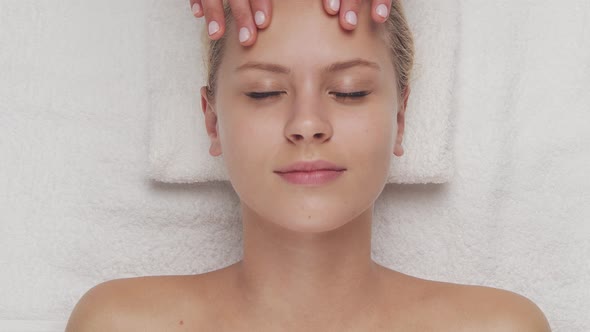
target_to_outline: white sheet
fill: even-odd
[[[0,320],[0,331],[3,332],[62,332],[66,329],[67,321],[38,321],[16,320]]]

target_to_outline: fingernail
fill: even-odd
[[[251,34],[250,33],[249,29],[245,27],[242,27],[239,32],[239,39],[241,43],[245,42],[250,39]]]
[[[352,25],[356,25],[357,23],[357,16],[355,12],[353,11],[347,11],[345,15],[345,19],[348,23]]]
[[[259,26],[264,24],[265,20],[265,14],[261,11],[257,11],[255,14],[255,24]]]
[[[199,4],[198,3],[194,3],[196,4],[193,4],[192,9],[193,14],[196,15],[200,12],[201,8]]]
[[[213,35],[214,34],[218,31],[219,31],[219,24],[215,21],[211,21],[208,26],[208,31],[209,35]]]
[[[329,5],[332,10],[337,12],[339,10],[340,6],[340,0],[330,0]]]
[[[376,13],[380,16],[384,18],[386,18],[388,15],[388,9],[386,5],[385,4],[381,4],[376,7]]]

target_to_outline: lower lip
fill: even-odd
[[[320,171],[300,172],[276,173],[286,180],[291,183],[296,184],[308,184],[315,185],[324,184],[333,181],[344,173],[344,170],[340,171],[328,170],[318,170]]]

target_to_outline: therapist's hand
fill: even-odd
[[[254,44],[257,34],[257,30],[266,28],[270,25],[272,11],[271,0],[229,0],[230,6],[238,27],[240,27],[239,34],[240,41],[242,45],[247,46]],[[391,7],[391,0],[316,0],[323,2],[324,8],[328,14],[333,15],[339,14],[339,21],[341,26],[347,30],[353,30],[356,26],[359,9],[362,1],[372,1],[371,10],[371,16],[375,22],[382,23],[386,21]],[[190,0],[190,5],[195,17],[205,17],[210,39],[215,40],[221,38],[225,31],[225,19],[223,11],[223,0]],[[279,0],[282,1],[294,1],[292,0]]]

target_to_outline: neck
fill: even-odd
[[[283,317],[294,324],[315,317],[324,324],[331,317],[336,321],[357,317],[367,317],[379,294],[383,269],[371,259],[371,225],[373,210],[372,206],[360,215],[337,229],[320,233],[305,233],[288,230],[262,218],[242,203],[242,212],[244,251],[243,260],[236,264],[236,283],[242,296],[244,307],[251,311],[247,314],[262,318]]]

